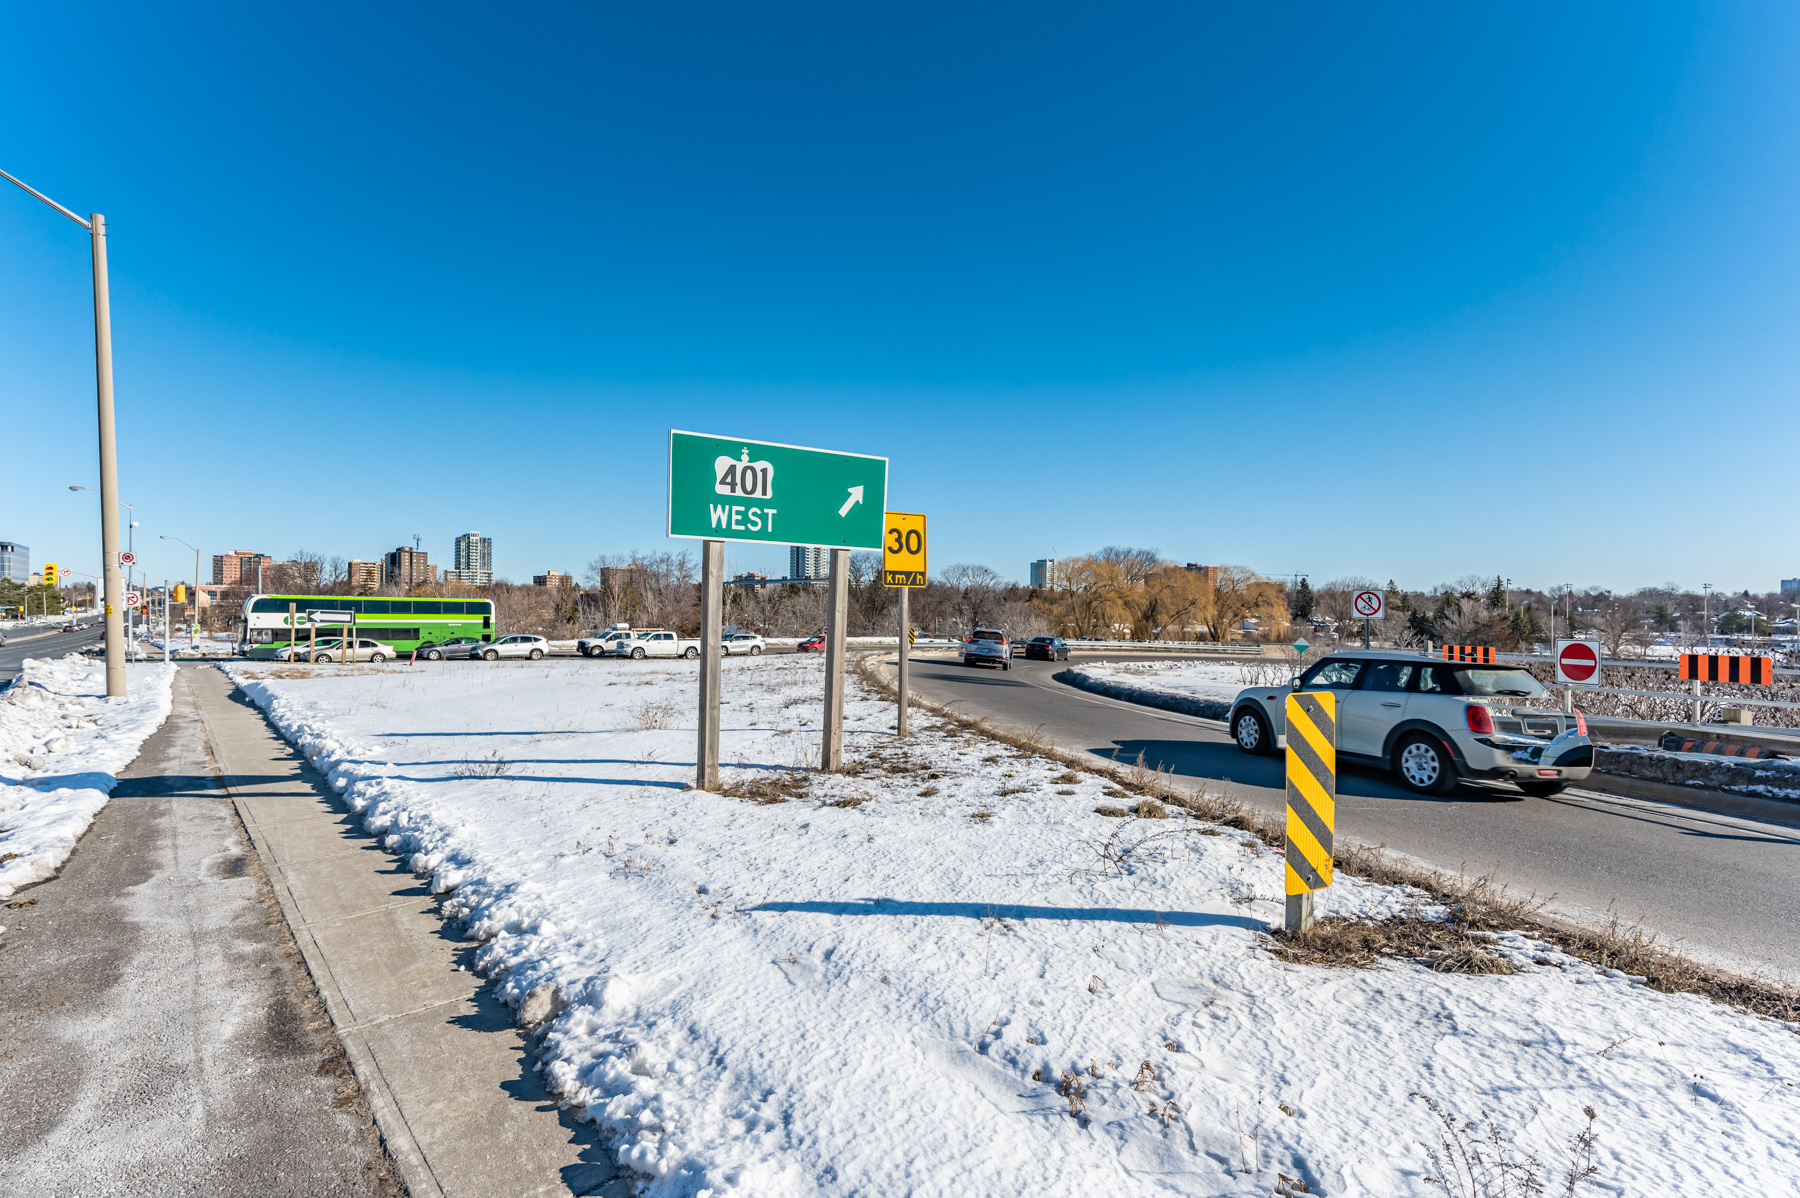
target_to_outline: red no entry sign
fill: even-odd
[[[1384,594],[1379,590],[1359,590],[1353,597],[1353,610],[1356,618],[1376,619],[1382,618],[1384,613]]]
[[[1571,640],[1557,642],[1556,661],[1557,682],[1581,684],[1597,682],[1600,666],[1600,657],[1597,646],[1593,642]]]

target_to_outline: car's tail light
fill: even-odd
[[[1588,730],[1585,715],[1577,710],[1573,712],[1577,732],[1584,737],[1588,735]]]
[[[1471,733],[1491,735],[1495,733],[1495,727],[1491,713],[1483,704],[1471,703],[1465,706],[1465,715],[1467,727]]]

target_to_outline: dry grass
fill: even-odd
[[[1613,917],[1605,927],[1578,927],[1546,916],[1539,896],[1514,894],[1488,876],[1471,879],[1401,862],[1385,854],[1385,846],[1367,847],[1340,843],[1334,856],[1336,870],[1381,884],[1413,886],[1450,911],[1448,920],[1403,920],[1404,929],[1377,924],[1351,925],[1368,931],[1326,931],[1339,942],[1331,945],[1293,943],[1282,934],[1271,937],[1272,950],[1292,960],[1364,965],[1384,956],[1428,961],[1436,968],[1467,973],[1485,962],[1466,948],[1503,961],[1481,945],[1477,932],[1516,930],[1529,932],[1576,958],[1643,979],[1645,985],[1664,993],[1691,992],[1771,1018],[1800,1022],[1800,991],[1765,979],[1743,977],[1690,959],[1641,928]],[[921,700],[915,693],[908,706],[931,712],[946,723],[946,734],[973,734],[1070,767],[1053,782],[1079,781],[1078,769],[1112,782],[1106,797],[1147,796],[1209,823],[1248,832],[1272,850],[1285,846],[1284,816],[1250,807],[1222,786],[1204,781],[1185,789],[1167,772],[1147,767],[1142,758],[1128,765],[1103,765],[1093,759]],[[893,688],[867,654],[856,663],[863,681],[877,691],[892,694]],[[1133,812],[1111,805],[1095,808],[1098,814],[1125,819]],[[1317,921],[1313,935],[1332,920]]]
[[[635,731],[663,730],[673,726],[678,716],[678,711],[674,702],[670,700],[643,701],[633,709],[631,715],[630,730]]]
[[[725,796],[745,799],[759,805],[772,805],[807,796],[811,779],[806,773],[795,771],[781,771],[753,776],[740,775],[722,783],[720,793]]]
[[[452,771],[456,777],[468,779],[494,779],[503,777],[512,770],[513,763],[501,757],[498,750],[478,759],[466,759],[458,763]]]

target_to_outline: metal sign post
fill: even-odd
[[[828,773],[843,768],[843,714],[845,691],[845,661],[847,641],[849,550],[833,549],[830,556],[829,587],[827,606],[825,702],[820,768]]]
[[[883,585],[899,590],[897,680],[897,736],[904,738],[908,735],[907,721],[909,693],[909,591],[925,585],[927,571],[926,552],[926,518],[923,514],[890,512],[885,514],[883,536]]]
[[[697,789],[714,792],[719,784],[720,725],[719,709],[722,680],[722,623],[724,556],[724,541],[707,539],[702,546],[701,655],[696,782]]]

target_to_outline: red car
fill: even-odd
[[[821,634],[798,643],[795,652],[825,652],[825,636]]]

